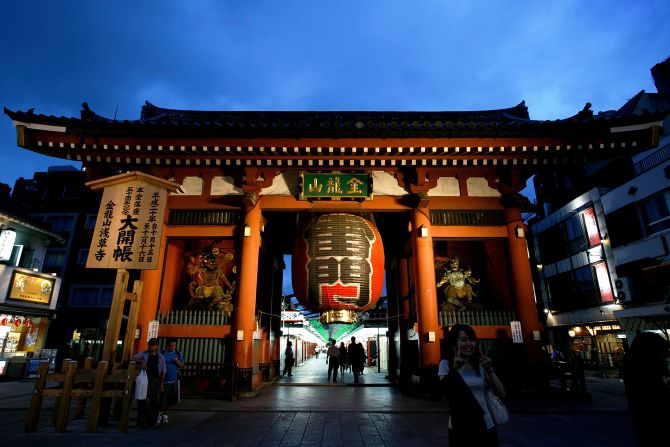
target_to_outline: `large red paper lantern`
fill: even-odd
[[[292,261],[292,271],[294,291],[300,303],[312,310],[321,312],[336,311],[360,312],[374,307],[382,292],[384,272],[384,259],[383,246],[379,232],[371,222],[359,216],[341,213],[319,215],[301,228],[297,236]]]

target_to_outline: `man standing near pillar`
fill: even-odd
[[[179,387],[178,370],[184,367],[184,359],[181,353],[176,349],[177,345],[177,340],[173,338],[167,340],[167,349],[161,351],[166,363],[166,372],[164,384],[164,391],[161,396],[161,411],[159,417],[161,423],[168,423],[168,411],[171,406],[178,402],[179,398]]]
[[[160,396],[163,391],[166,371],[166,364],[163,355],[158,351],[159,343],[157,338],[151,338],[148,342],[148,349],[135,355],[132,360],[137,361],[139,370],[144,369],[148,378],[148,387],[146,400],[138,401],[138,425],[144,428],[155,428],[160,424],[159,413]]]
[[[363,371],[363,367],[365,359],[365,354],[364,349],[362,345],[356,341],[355,337],[351,336],[351,343],[348,349],[348,353],[354,378],[354,383],[359,383],[359,374]]]

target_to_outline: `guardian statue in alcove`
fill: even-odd
[[[235,289],[235,282],[230,282],[226,276],[219,261],[219,257],[223,258],[222,261],[232,261],[232,253],[222,253],[215,247],[210,250],[203,251],[198,257],[197,262],[191,262],[187,267],[192,279],[189,285],[189,292],[191,297],[186,307],[188,310],[212,310],[224,312],[227,316],[231,316],[233,308],[232,301],[233,293]]]
[[[473,302],[473,297],[478,297],[473,289],[473,285],[479,284],[480,280],[472,277],[470,269],[462,269],[458,255],[446,261],[440,269],[441,277],[436,286],[438,288],[446,284],[444,291],[444,299],[440,305],[441,309],[445,311],[460,311],[468,309],[473,309],[480,307]]]

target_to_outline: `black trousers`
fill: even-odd
[[[334,381],[338,380],[337,379],[339,367],[339,363],[338,358],[334,357],[330,357],[328,361],[328,380],[332,379],[331,378],[331,373]]]
[[[283,371],[283,375],[287,375],[287,373],[290,377],[292,374],[292,369],[294,362],[294,358],[293,357],[289,358],[285,358],[285,362]]]
[[[148,381],[147,399],[143,400],[138,400],[138,411],[137,426],[141,428],[150,428],[155,426],[158,421],[160,398],[160,379],[154,378]]]

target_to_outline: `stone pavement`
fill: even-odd
[[[46,398],[37,433],[22,433],[34,383],[30,381],[0,382],[0,437],[5,445],[16,443],[23,445],[62,446],[68,445],[103,446],[111,445],[242,446],[423,446],[448,445],[447,435],[448,407],[445,403],[405,393],[393,386],[374,368],[366,368],[361,386],[354,386],[350,371],[336,384],[326,382],[325,358],[321,356],[294,369],[293,377],[280,377],[274,384],[261,388],[256,397],[232,402],[212,399],[186,398],[170,413],[170,424],[162,424],[155,430],[136,429],[132,418],[130,432],[126,435],[117,433],[115,425],[102,426],[96,434],[85,433],[86,420],[71,420],[66,434],[55,434],[50,424],[54,402]],[[587,377],[587,389],[591,397],[590,402],[572,398],[556,391],[543,399],[520,398],[507,400],[511,416],[509,424],[499,427],[501,445],[507,447],[536,446],[550,447],[603,446],[635,446],[622,385],[618,379],[602,379]]]

